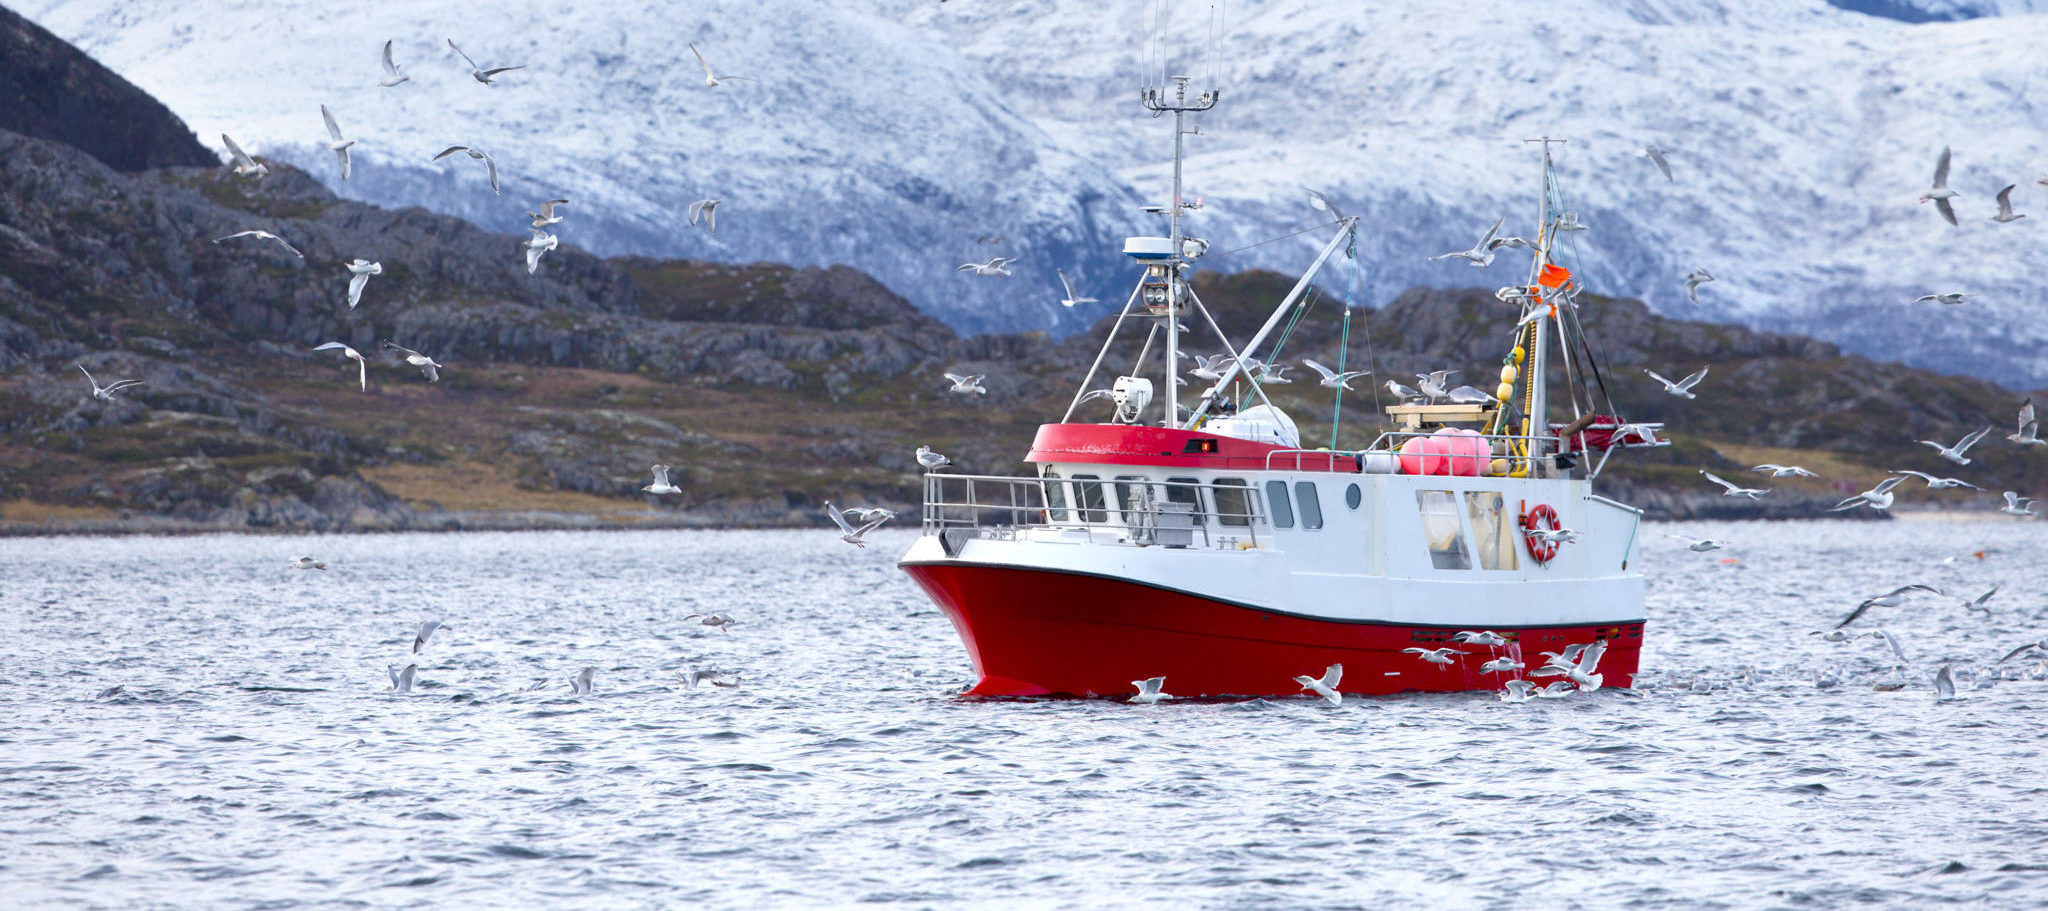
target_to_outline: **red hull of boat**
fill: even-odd
[[[1401,649],[1441,647],[1458,628],[1330,621],[1258,609],[1111,578],[1050,571],[946,562],[902,565],[952,621],[981,677],[970,696],[1108,696],[1132,693],[1134,680],[1165,674],[1167,691],[1177,696],[1289,695],[1298,693],[1295,675],[1319,676],[1328,664],[1346,666],[1339,689],[1346,693],[1389,694],[1407,691],[1499,690],[1511,674],[1479,674],[1479,664],[1508,650],[1465,645],[1453,646],[1469,653],[1450,666],[1433,665]],[[1609,644],[1598,670],[1607,686],[1626,687],[1638,667],[1643,623],[1637,621],[1612,624],[1501,629],[1531,667],[1542,664],[1541,653],[1603,637]]]

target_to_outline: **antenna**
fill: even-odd
[[[1213,88],[1191,101],[1188,97],[1188,75],[1171,76],[1174,85],[1171,100],[1166,95],[1165,86],[1146,88],[1141,93],[1141,103],[1156,114],[1172,113],[1174,118],[1174,156],[1172,197],[1167,210],[1170,221],[1170,255],[1167,261],[1147,268],[1165,271],[1168,285],[1164,311],[1160,314],[1167,330],[1163,405],[1165,426],[1175,426],[1178,421],[1177,360],[1179,356],[1179,303],[1187,294],[1184,284],[1188,263],[1183,243],[1182,218],[1189,205],[1183,202],[1184,139],[1190,132],[1185,125],[1186,114],[1209,111],[1219,102],[1220,92]]]

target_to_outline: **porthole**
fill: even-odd
[[[1359,484],[1353,483],[1348,486],[1346,490],[1345,497],[1347,505],[1351,510],[1355,510],[1359,509],[1362,503],[1362,492]]]

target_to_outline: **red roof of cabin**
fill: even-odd
[[[1262,470],[1268,467],[1267,454],[1285,449],[1279,446],[1198,431],[1130,425],[1106,424],[1056,423],[1041,425],[1026,460],[1035,463],[1064,463],[1126,464],[1178,468],[1196,468],[1226,470]],[[1298,470],[1352,472],[1358,471],[1356,459],[1347,453],[1301,453],[1273,457],[1271,468],[1293,470]]]

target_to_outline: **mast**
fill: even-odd
[[[1524,376],[1530,392],[1530,409],[1525,418],[1531,474],[1538,459],[1544,454],[1544,444],[1537,438],[1548,434],[1547,413],[1548,407],[1546,357],[1550,319],[1536,319]],[[1539,283],[1544,269],[1549,263],[1552,236],[1549,211],[1551,163],[1550,144],[1565,142],[1545,136],[1523,141],[1541,143],[1541,164],[1538,232],[1528,285],[1533,290],[1542,287]],[[1539,306],[1544,302],[1538,297],[1534,302]]]
[[[1162,405],[1163,411],[1162,426],[1175,426],[1178,419],[1177,360],[1179,356],[1179,333],[1178,318],[1181,302],[1187,295],[1184,283],[1187,269],[1181,224],[1184,211],[1187,207],[1183,202],[1183,181],[1184,137],[1192,132],[1199,135],[1199,127],[1190,132],[1184,125],[1186,114],[1203,112],[1215,107],[1221,92],[1212,88],[1190,103],[1187,97],[1190,77],[1182,75],[1170,77],[1175,84],[1173,99],[1166,100],[1163,86],[1145,88],[1141,92],[1141,101],[1146,108],[1156,113],[1172,113],[1174,117],[1174,148],[1172,196],[1168,211],[1170,222],[1170,255],[1166,263],[1168,285],[1167,306],[1161,318],[1166,328]]]

